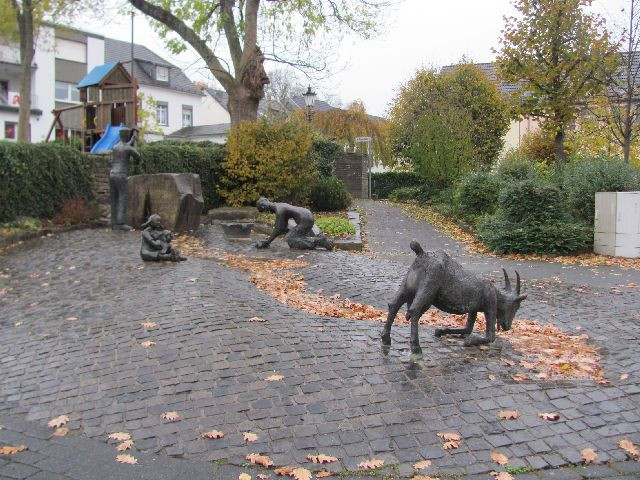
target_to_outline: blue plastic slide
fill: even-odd
[[[111,150],[119,141],[119,134],[120,130],[125,126],[122,122],[119,126],[113,126],[109,124],[106,129],[99,141],[91,148],[91,153],[98,153]]]

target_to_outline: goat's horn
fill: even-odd
[[[516,275],[516,292],[519,296],[521,288],[521,283],[520,276],[518,272],[519,271],[515,271]]]
[[[505,289],[507,290],[511,290],[511,286],[509,278],[507,273],[505,269],[503,267],[502,270],[504,275],[505,283]]]

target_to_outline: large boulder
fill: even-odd
[[[160,215],[164,227],[173,231],[189,231],[196,230],[200,223],[200,217],[204,203],[199,175],[187,173],[162,173],[158,174],[147,174],[128,177],[129,198],[128,203],[128,224],[135,228],[140,228],[141,224],[145,222],[149,215],[153,213]]]

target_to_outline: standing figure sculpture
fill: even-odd
[[[129,162],[129,157],[133,157],[136,161],[140,161],[140,155],[134,147],[137,137],[137,132],[127,128],[121,128],[119,133],[120,137],[120,142],[112,149],[112,164],[109,179],[110,190],[111,224],[113,230],[122,230],[126,231],[131,230],[130,226],[126,224],[126,219],[128,196],[128,181],[127,177]]]
[[[165,229],[161,223],[161,217],[156,214],[152,214],[142,226],[143,230],[142,235],[142,241],[140,253],[141,257],[144,261],[158,261],[162,260],[175,261],[183,261],[187,258],[182,256],[178,250],[170,244],[172,237],[171,231]]]
[[[334,245],[332,241],[322,234],[316,236],[313,232],[314,218],[311,212],[306,208],[294,206],[286,203],[281,203],[271,202],[262,196],[255,205],[260,212],[268,212],[275,213],[276,217],[275,225],[272,233],[267,239],[260,241],[256,244],[256,248],[268,248],[271,242],[278,236],[286,233],[285,239],[291,249],[314,249],[317,247],[322,247],[330,251],[333,249]],[[289,219],[293,219],[297,225],[289,231],[288,224]]]

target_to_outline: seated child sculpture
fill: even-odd
[[[140,253],[141,257],[144,261],[160,261],[164,260],[171,261],[183,261],[187,258],[182,256],[178,250],[170,244],[172,237],[171,231],[164,229],[161,223],[161,217],[156,214],[152,214],[142,226],[144,229],[142,233],[142,241]]]
[[[311,212],[306,208],[294,206],[286,203],[279,203],[271,202],[262,196],[255,205],[260,212],[268,212],[275,213],[276,217],[275,225],[272,233],[267,239],[260,241],[256,244],[256,248],[268,248],[271,242],[278,236],[286,233],[285,239],[291,249],[314,249],[317,247],[322,247],[329,251],[333,249],[334,245],[332,241],[325,236],[321,234],[317,236],[313,233],[314,218]],[[288,222],[290,218],[296,222],[296,226],[290,230],[288,228]]]

